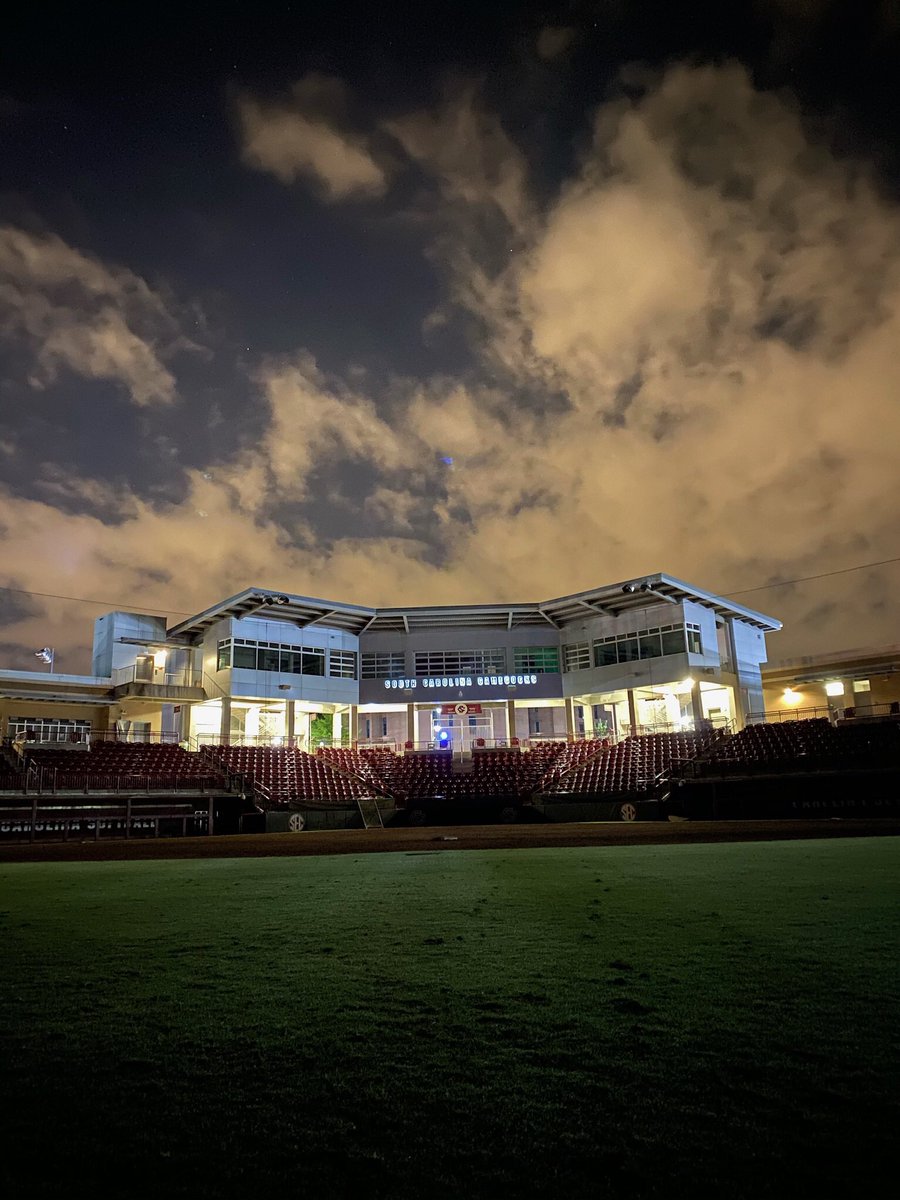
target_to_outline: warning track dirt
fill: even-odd
[[[307,856],[419,851],[518,849],[550,847],[624,846],[890,836],[900,836],[900,820],[879,818],[693,822],[689,821],[621,823],[611,822],[547,825],[508,825],[370,829],[184,838],[0,844],[0,864],[4,863]]]

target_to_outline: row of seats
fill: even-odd
[[[671,769],[673,763],[696,758],[717,734],[686,733],[663,733],[633,736],[590,756],[574,745],[569,749],[575,752],[561,757],[543,784],[543,790],[559,793],[573,793],[585,796],[648,792],[661,775]]]
[[[224,786],[224,776],[202,755],[186,751],[177,745],[97,741],[87,750],[75,751],[26,746],[26,760],[37,769],[36,783],[42,790],[71,791],[146,791],[182,790],[187,786],[193,789],[217,789]]]
[[[57,770],[68,774],[203,775],[209,775],[209,763],[200,755],[184,750],[179,745],[109,742],[94,742],[88,751],[71,751],[55,749],[26,748],[26,754],[38,767]]]
[[[241,775],[264,788],[272,806],[282,807],[301,800],[335,804],[348,804],[369,793],[373,789],[356,776],[339,771],[322,757],[295,749],[268,747],[237,747],[220,746],[206,748],[205,752],[211,760],[222,765],[233,775]]]
[[[872,766],[895,764],[900,758],[900,723],[894,722],[849,724],[835,727],[824,717],[778,723],[751,725],[735,735],[722,739],[702,756],[705,764],[713,771],[716,764],[727,765],[731,774],[744,763],[757,769],[768,766],[776,769],[840,769],[842,765],[858,765],[861,761]]]

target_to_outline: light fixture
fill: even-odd
[[[794,689],[790,687],[786,687],[783,692],[782,696],[783,702],[789,705],[795,705],[800,703],[802,699],[802,695]]]
[[[827,696],[844,696],[844,685],[842,681],[838,680],[834,680],[825,682],[825,692]]]

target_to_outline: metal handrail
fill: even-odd
[[[747,714],[747,724],[776,723],[823,718],[832,719],[834,714],[830,708],[820,706],[799,709],[773,710],[751,712]]]

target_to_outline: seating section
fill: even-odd
[[[894,722],[850,724],[834,727],[825,717],[768,724],[750,725],[736,735],[722,739],[702,756],[706,775],[713,773],[717,765],[732,775],[743,766],[755,773],[770,768],[775,771],[802,770],[838,770],[865,764],[873,767],[895,765],[900,758],[900,724]]]
[[[630,793],[643,793],[651,790],[659,776],[670,769],[675,762],[695,758],[718,734],[682,733],[662,733],[629,737],[597,754],[595,744],[593,756],[585,749],[592,743],[575,743],[561,756],[548,778],[544,780],[544,789],[557,794],[561,792],[585,795],[608,795]]]
[[[96,741],[89,751],[30,749],[26,757],[38,768],[29,775],[29,788],[38,780],[41,791],[152,791],[250,787],[263,807],[286,807],[299,803],[347,806],[369,795],[392,797],[401,807],[420,800],[477,801],[483,799],[522,801],[539,792],[600,797],[647,793],[662,775],[700,777],[898,767],[900,763],[900,722],[831,725],[826,718],[749,726],[739,733],[663,733],[630,737],[615,745],[596,741],[535,743],[531,748],[477,749],[469,762],[455,766],[450,752],[397,753],[391,748],[321,748],[314,754],[282,747],[205,747],[197,754],[172,745]],[[6,748],[0,758],[0,791],[8,795],[24,790],[25,774]]]
[[[42,771],[43,786],[51,786],[57,790],[78,789],[139,789],[148,785],[156,791],[170,787],[182,789],[196,783],[197,787],[221,787],[224,782],[222,774],[202,755],[186,751],[177,745],[97,741],[86,751],[27,749],[26,756]]]
[[[338,770],[323,756],[286,748],[242,747],[206,747],[205,752],[214,761],[220,763],[232,774],[241,775],[261,785],[266,794],[266,803],[274,807],[284,807],[301,800],[310,803],[347,805],[354,803],[357,798],[371,794],[372,788],[358,778]]]

